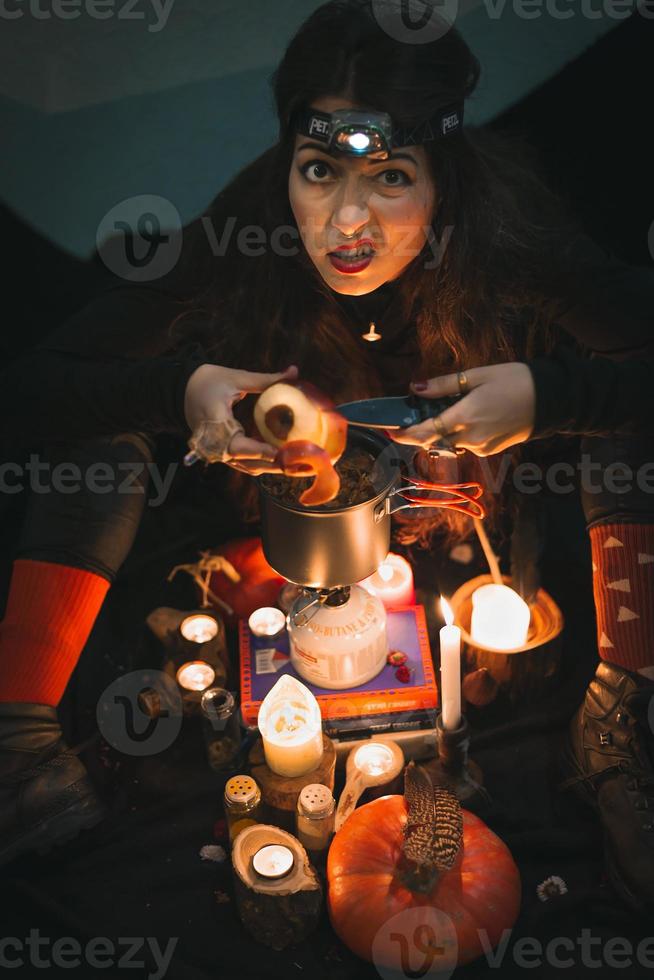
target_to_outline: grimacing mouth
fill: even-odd
[[[346,261],[359,258],[370,257],[377,254],[377,249],[368,243],[363,245],[346,250],[344,249],[340,249],[328,252],[327,254],[331,256],[335,256]]]

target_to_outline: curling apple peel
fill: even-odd
[[[308,382],[277,382],[261,393],[254,407],[254,420],[261,437],[279,450],[274,462],[289,476],[304,477],[315,474],[314,483],[300,495],[300,502],[305,506],[318,506],[335,498],[340,488],[340,479],[333,465],[343,453],[347,439],[347,422],[335,409],[333,402],[317,388]]]

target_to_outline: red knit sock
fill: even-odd
[[[654,664],[654,524],[627,524],[613,523],[593,526],[590,530],[593,567],[593,581],[596,612],[599,653],[600,657],[633,672]]]
[[[0,626],[0,702],[31,702],[57,706],[85,644],[110,584],[106,579],[86,570],[49,562],[20,559],[14,562],[11,582],[5,617]]]

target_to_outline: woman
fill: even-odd
[[[75,459],[83,465],[150,460],[155,434],[175,431],[206,457],[226,462],[231,491],[250,514],[257,496],[252,475],[274,471],[274,450],[251,429],[251,394],[282,378],[306,377],[340,401],[413,390],[429,397],[462,392],[466,396],[436,419],[404,431],[397,440],[428,450],[446,440],[469,451],[463,464],[471,474],[483,457],[558,434],[589,437],[585,449],[602,468],[614,461],[639,465],[651,449],[651,411],[649,319],[627,270],[582,238],[514,146],[480,131],[462,129],[463,106],[480,77],[478,64],[454,28],[429,44],[406,44],[392,38],[377,21],[379,6],[363,0],[335,0],[313,13],[292,41],[274,77],[280,140],[219,194],[205,217],[184,230],[182,258],[171,274],[145,287],[116,286],[86,307],[13,368],[3,382],[4,417],[49,448],[51,462]],[[143,495],[112,492],[73,499],[62,494],[34,495],[18,549],[0,642],[0,727],[3,860],[100,819],[103,811],[78,759],[66,754],[55,711],[107,590],[129,549],[143,508]],[[603,488],[585,498],[593,552],[600,665],[570,730],[570,773],[601,813],[615,881],[633,904],[651,901],[654,878],[651,826],[644,818],[653,779],[644,711],[654,629],[646,596],[652,592],[653,510],[644,489],[617,496]],[[460,515],[431,516],[399,526],[399,540],[426,543],[441,530],[464,535],[469,526]],[[209,246],[232,221],[231,245],[218,257]],[[372,320],[383,338],[374,344],[362,338]],[[421,452],[420,465],[435,476],[440,464]],[[236,233],[259,229],[255,248]],[[48,827],[42,825],[45,806],[57,813]],[[207,445],[202,423],[209,420],[212,443]]]

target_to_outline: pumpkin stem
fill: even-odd
[[[434,888],[442,873],[433,865],[418,864],[415,862],[407,859],[405,854],[405,860],[401,862],[399,869],[399,877],[403,886],[414,893],[425,894],[430,894]]]
[[[459,800],[448,790],[440,786],[433,786],[430,776],[412,761],[405,769],[405,800],[408,812],[404,833],[403,853],[408,862],[414,866],[414,872],[411,877],[415,884],[409,887],[416,891],[430,890],[427,883],[430,879],[432,888],[440,873],[452,869],[463,842],[463,812]]]

